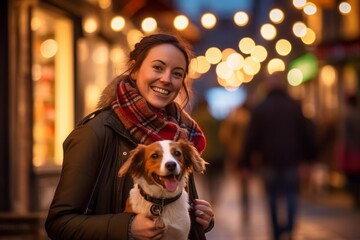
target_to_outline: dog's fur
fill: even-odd
[[[187,240],[190,227],[190,223],[188,195],[185,189],[190,172],[195,172],[204,173],[206,163],[202,158],[194,146],[189,142],[185,140],[173,141],[167,140],[163,140],[147,145],[138,145],[135,149],[130,152],[130,157],[119,170],[119,176],[123,176],[127,173],[131,175],[134,181],[134,186],[130,192],[125,211],[128,212],[140,213],[151,216],[150,208],[153,204],[145,199],[140,193],[138,186],[141,186],[145,193],[154,198],[161,199],[166,199],[173,198],[181,193],[180,198],[175,201],[164,206],[161,216],[165,225],[165,231],[162,240]]]

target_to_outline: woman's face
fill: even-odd
[[[140,94],[144,97],[149,104],[156,108],[163,108],[175,99],[181,89],[185,76],[186,62],[185,57],[179,49],[170,44],[161,44],[150,49],[146,57],[138,70],[133,77],[136,81],[136,85]]]

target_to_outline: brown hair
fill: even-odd
[[[141,41],[135,44],[135,48],[130,52],[129,59],[129,67],[126,72],[131,76],[133,73],[137,72],[151,49],[156,46],[163,44],[170,44],[174,46],[182,52],[185,58],[186,62],[185,76],[184,79],[182,89],[184,96],[180,93],[180,98],[182,102],[181,104],[184,108],[188,104],[190,97],[190,88],[189,79],[187,78],[188,74],[190,61],[192,56],[189,46],[182,38],[173,35],[161,33],[156,33],[158,34],[153,34],[143,37]]]

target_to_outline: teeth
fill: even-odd
[[[166,94],[169,94],[169,90],[168,92],[167,90],[156,87],[153,87],[153,90],[160,93],[168,95]]]

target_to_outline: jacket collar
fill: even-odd
[[[109,111],[111,112],[108,116],[104,124],[104,125],[109,127],[114,130],[117,134],[122,136],[127,139],[131,142],[137,145],[138,143],[134,141],[132,137],[125,128],[112,109],[113,108],[109,108],[108,112]]]

